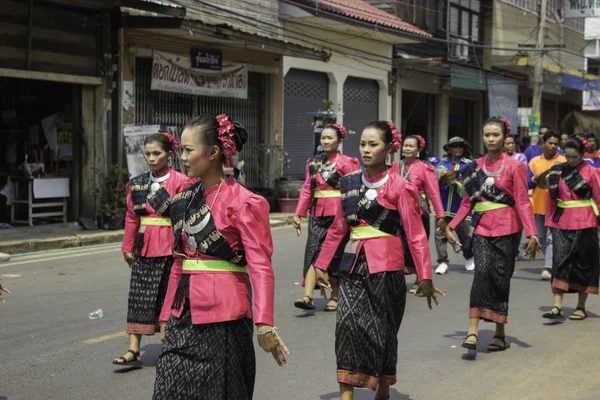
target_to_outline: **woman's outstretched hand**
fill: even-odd
[[[415,295],[419,297],[427,297],[427,303],[430,310],[432,309],[432,298],[438,308],[440,304],[435,293],[445,296],[443,292],[434,285],[432,280],[421,280],[419,283],[419,287]]]

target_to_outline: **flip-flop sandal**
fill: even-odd
[[[304,297],[298,300],[293,305],[297,308],[305,310],[312,310],[316,309],[313,303],[313,299],[309,296],[304,296]],[[310,299],[307,303],[304,299],[306,298]]]
[[[586,319],[587,317],[587,313],[586,313],[584,308],[578,307],[577,307],[575,311],[575,312],[580,311],[584,314],[582,315],[573,313],[573,314],[569,316],[569,320],[578,321],[582,321]]]
[[[510,344],[505,342],[505,336],[500,336],[496,335],[495,337],[494,335],[494,339],[499,339],[504,344],[500,345],[495,343],[490,343],[487,348],[487,351],[492,352],[496,352],[503,351],[509,348],[510,348]]]
[[[123,356],[113,360],[112,364],[122,366],[129,366],[127,367],[135,366],[139,366],[143,365],[140,359],[140,353],[138,350],[137,352],[130,349],[125,354],[130,353],[134,356],[132,360],[127,360],[127,358]]]
[[[554,306],[550,311],[543,314],[543,318],[550,319],[560,319],[564,318],[564,315],[561,308]],[[553,312],[557,309],[558,313]]]
[[[471,350],[476,350],[477,344],[477,342],[473,343],[468,343],[467,340],[472,336],[476,338],[477,341],[478,339],[478,335],[476,334],[469,334],[461,346],[464,348]]]
[[[337,305],[338,299],[337,297],[333,297],[329,300],[336,302],[336,305],[334,306],[330,306],[332,305],[327,304],[324,310],[326,312],[332,312],[337,311]]]

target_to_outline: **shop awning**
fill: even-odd
[[[487,89],[487,75],[485,71],[478,69],[464,67],[452,64],[450,67],[450,72],[451,76],[450,83],[452,88],[459,88],[471,90],[486,91]]]
[[[562,89],[563,88],[583,91],[592,89],[595,90],[600,90],[600,77],[595,75],[572,69],[562,67],[557,64],[545,64],[543,69],[547,72],[559,75]],[[535,65],[535,61],[529,57],[521,57],[517,62],[517,66],[522,67],[528,67],[533,68]]]

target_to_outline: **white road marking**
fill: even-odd
[[[40,256],[39,258],[21,261],[12,262],[3,264],[0,264],[0,268],[4,268],[12,266],[43,262],[69,258],[81,257],[109,252],[113,252],[119,248],[115,247],[115,248],[86,252],[59,256],[51,256],[49,257],[45,255]]]
[[[18,278],[22,276],[19,274],[2,274],[0,277],[7,278]]]

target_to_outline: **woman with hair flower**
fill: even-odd
[[[445,215],[445,211],[442,204],[436,171],[432,165],[426,162],[427,158],[425,139],[419,135],[410,135],[403,139],[402,150],[402,159],[399,164],[399,171],[402,177],[411,182],[417,187],[419,194],[419,203],[422,213],[422,220],[428,239],[430,235],[430,217],[431,213],[430,200],[433,207],[437,221],[437,225],[443,232],[446,226]],[[414,269],[414,263],[408,249],[406,241],[405,244],[406,264],[409,269]],[[418,278],[410,292],[414,294],[418,288]]]
[[[480,319],[497,324],[495,338],[488,346],[488,351],[505,351],[509,346],[505,339],[505,324],[507,323],[510,282],[515,266],[515,257],[518,252],[520,233],[523,228],[529,241],[525,254],[530,256],[530,261],[534,260],[539,247],[532,206],[528,194],[526,172],[524,164],[508,156],[504,151],[504,140],[510,136],[511,126],[507,119],[500,117],[492,117],[483,124],[483,142],[489,154],[472,162],[463,169],[465,193],[457,215],[447,226],[446,235],[449,242],[454,246],[462,245],[455,239],[453,231],[473,211],[470,234],[463,246],[472,250],[475,260],[476,268],[471,290],[468,335],[462,346],[470,350],[476,350],[479,323]]]
[[[568,161],[551,167],[549,178],[549,194],[547,201],[546,226],[550,228],[553,240],[552,269],[552,291],[554,295],[554,306],[550,311],[543,314],[544,318],[554,319],[563,317],[562,306],[564,293],[578,293],[578,303],[575,311],[568,319],[580,321],[587,318],[586,305],[588,294],[598,294],[600,273],[598,233],[598,203],[600,203],[600,179],[595,168],[583,160],[584,154],[590,150],[590,145],[584,136],[571,136],[565,144],[565,156]]]
[[[295,307],[306,310],[311,310],[315,308],[312,297],[316,286],[314,263],[319,256],[319,252],[329,229],[333,223],[337,210],[341,205],[339,186],[340,178],[360,168],[359,160],[344,155],[339,152],[339,147],[348,136],[346,128],[338,123],[323,127],[320,142],[324,152],[308,160],[306,166],[306,178],[302,188],[293,221],[294,226],[300,235],[301,219],[310,210],[307,244],[305,252],[303,273],[304,283],[304,297],[294,303]],[[325,311],[336,311],[339,294],[337,282],[332,279],[332,293],[330,301],[325,307]],[[329,266],[328,273],[333,278],[337,277],[338,266],[341,255],[343,244]]]
[[[171,217],[175,238],[173,249],[175,257],[161,319],[167,321],[165,343],[158,359],[153,400],[185,399],[236,400],[250,400],[253,396],[256,367],[253,339],[253,325],[257,326],[258,343],[266,352],[270,352],[279,365],[285,364],[287,349],[273,326],[274,312],[274,279],[271,261],[273,247],[269,221],[269,205],[265,199],[253,193],[234,181],[233,177],[226,178],[223,168],[225,162],[242,150],[248,135],[245,128],[224,115],[215,116],[204,114],[187,123],[182,135],[182,159],[188,176],[200,180],[174,197],[171,206]]]
[[[417,274],[420,280],[420,290],[427,299],[430,309],[432,298],[439,307],[436,293],[443,294],[432,283],[432,269],[428,241],[422,222],[417,187],[397,174],[398,164],[393,162],[391,174],[386,163],[387,156],[398,151],[402,144],[402,137],[393,122],[380,121],[369,124],[363,131],[360,143],[360,152],[365,168],[344,176],[340,180],[342,207],[338,208],[334,223],[330,229],[315,265],[318,282],[328,285],[326,271],[346,233],[350,231],[350,239],[345,247],[340,267],[340,293],[336,331],[337,380],[340,385],[341,400],[353,399],[354,387],[363,387],[378,391],[375,399],[388,399],[390,386],[396,383],[396,369],[398,353],[398,332],[403,318],[406,300],[405,263],[405,252],[401,237],[401,229],[405,231],[409,250],[412,254]]]
[[[114,360],[112,364],[129,366],[139,364],[141,335],[154,335],[159,328],[159,317],[165,296],[173,259],[172,253],[173,233],[169,216],[169,209],[173,196],[192,184],[193,180],[169,166],[169,162],[178,149],[178,142],[172,134],[165,132],[149,136],[145,141],[144,157],[151,171],[132,178],[126,187],[127,197],[127,212],[122,247],[124,258],[131,271],[126,332],[129,336],[129,348],[125,355]],[[164,334],[164,324],[160,324],[161,338]]]

